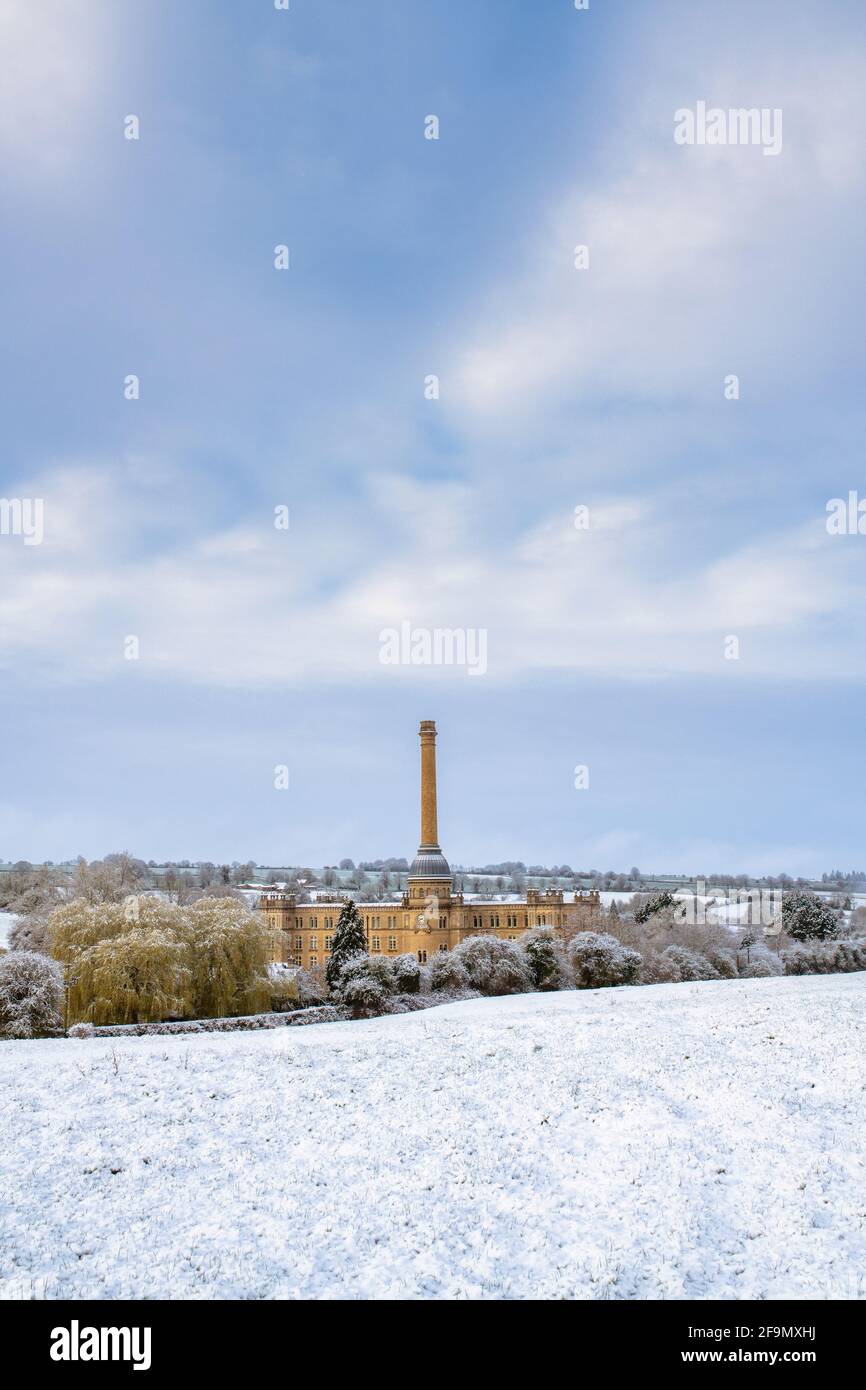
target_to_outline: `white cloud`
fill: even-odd
[[[824,54],[820,67],[792,52],[761,66],[744,58],[738,28],[736,53],[687,66],[690,93],[725,107],[764,103],[784,110],[784,144],[780,157],[767,160],[756,147],[683,147],[673,144],[673,111],[684,104],[682,50],[659,51],[646,66],[653,76],[635,76],[610,125],[611,177],[598,188],[560,187],[508,277],[487,287],[469,308],[450,345],[450,371],[444,375],[443,405],[465,429],[485,434],[538,431],[537,407],[611,397],[649,404],[720,397],[723,370],[760,376],[794,368],[816,329],[815,317],[799,315],[791,287],[813,279],[824,238],[824,220],[833,206],[852,216],[851,198],[863,199],[861,150],[866,133],[866,92],[862,80],[862,57],[838,51]],[[575,246],[589,246],[590,269],[573,269]],[[575,140],[575,167],[579,168],[580,144]]]
[[[289,532],[274,531],[268,513],[198,535],[160,527],[156,495],[102,470],[61,470],[37,484],[45,500],[46,538],[42,547],[25,547],[9,536],[0,540],[0,646],[6,659],[65,681],[123,672],[123,637],[133,633],[141,639],[141,675],[227,685],[291,685],[310,678],[381,680],[378,633],[407,619],[416,626],[488,629],[490,680],[505,680],[538,670],[567,669],[632,676],[689,673],[814,676],[824,655],[835,676],[866,673],[866,659],[846,628],[846,615],[862,610],[864,592],[857,537],[828,537],[821,520],[746,544],[733,537],[726,551],[710,558],[689,543],[673,515],[644,497],[599,502],[589,531],[575,531],[571,514],[549,517],[506,544],[485,533],[482,494],[448,484],[377,483],[363,501],[363,528],[352,510],[333,509],[326,527],[301,511]],[[741,637],[740,662],[725,662],[722,640],[731,633]],[[158,541],[144,553],[135,549],[149,535]],[[386,668],[399,677],[425,668]]]
[[[83,123],[90,114],[109,61],[105,9],[89,0],[4,0],[0,8],[0,50],[3,56],[3,78],[0,84],[0,157],[7,173],[23,179],[65,179],[80,161],[79,143]]]

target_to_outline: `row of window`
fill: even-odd
[[[486,919],[478,913],[473,914],[473,928],[479,930],[488,927],[499,930],[499,913],[494,913]],[[310,931],[318,931],[318,917],[310,917],[310,921],[303,924],[299,917],[295,917],[295,930],[300,931],[304,927]],[[520,917],[515,913],[506,913],[505,927],[520,927]],[[379,917],[367,917],[363,920],[369,930],[379,931]],[[538,912],[538,927],[555,926],[553,922],[548,923],[548,916],[543,912]],[[386,917],[386,930],[395,931],[398,924],[396,917]],[[334,931],[334,917],[324,917],[325,931]],[[443,916],[439,918],[439,931],[448,931],[448,917]],[[267,919],[271,927],[279,927],[278,918],[271,914]],[[523,924],[524,931],[530,924],[530,915],[524,911]],[[316,949],[316,938],[310,936],[310,949]],[[409,916],[405,924],[409,928]],[[300,936],[296,943],[300,945]]]

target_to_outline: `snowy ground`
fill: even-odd
[[[17,920],[16,915],[5,912],[0,912],[0,948],[8,948],[8,935]]]
[[[29,1287],[48,1297],[743,1298],[866,1297],[866,1071],[863,1066],[866,974],[663,986],[477,1001],[384,1020],[246,1035],[0,1043],[0,1295],[18,1296]]]

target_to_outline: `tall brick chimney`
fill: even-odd
[[[410,867],[409,880],[413,897],[450,896],[451,873],[438,842],[436,755],[436,726],[434,720],[422,720],[419,729],[421,752],[421,838],[417,853]]]
[[[439,851],[437,813],[436,746],[436,726],[434,720],[422,720],[419,730],[421,748],[421,834],[419,851]]]

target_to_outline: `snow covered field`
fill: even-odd
[[[379,1020],[253,1034],[0,1043],[0,1295],[17,1296],[29,1286],[49,1297],[748,1298],[866,1296],[866,974],[674,985],[484,1000]]]

